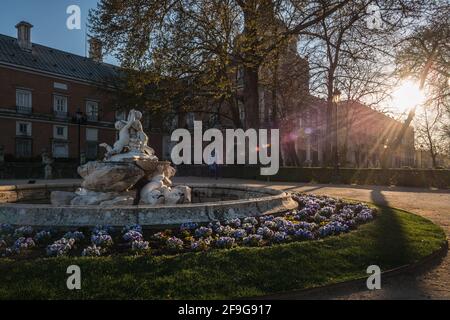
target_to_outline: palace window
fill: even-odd
[[[32,157],[32,139],[28,138],[16,138],[16,157],[19,158],[28,158]]]
[[[67,101],[67,97],[65,96],[58,95],[54,95],[54,112],[55,116],[59,117],[63,117],[63,118],[67,117],[67,109],[68,111],[67,105],[68,105]]]
[[[55,125],[53,128],[53,135],[55,139],[60,139],[67,140],[68,138],[68,128],[67,126]]]
[[[16,135],[19,136],[26,136],[30,137],[32,134],[32,124],[29,122],[25,122],[20,121],[16,122]]]
[[[54,140],[52,144],[52,153],[54,158],[68,158],[69,156],[69,146],[68,142],[64,141],[60,141]]]
[[[97,121],[98,119],[98,102],[92,101],[87,101],[86,104],[86,112],[88,121]]]
[[[32,95],[31,91],[27,90],[20,89],[16,89],[16,104],[17,112],[22,113],[31,113],[32,111]]]

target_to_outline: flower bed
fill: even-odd
[[[264,216],[213,222],[206,225],[198,225],[192,222],[186,223],[175,229],[144,231],[137,225],[119,229],[108,227],[97,227],[91,230],[87,229],[73,230],[64,232],[53,230],[34,230],[29,226],[14,227],[7,225],[0,225],[0,256],[22,259],[45,256],[55,257],[62,256],[101,256],[115,254],[152,254],[157,255],[172,254],[193,251],[203,251],[215,249],[227,249],[238,246],[267,246],[296,241],[310,241],[348,232],[373,219],[376,211],[360,203],[349,203],[338,199],[300,194],[293,197],[299,204],[299,208],[276,216]]]

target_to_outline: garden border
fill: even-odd
[[[320,294],[335,290],[348,290],[353,289],[353,291],[366,287],[366,281],[369,275],[354,279],[328,285],[296,290],[284,291],[268,295],[242,298],[238,300],[276,300],[297,299],[308,300],[307,294]],[[386,270],[381,272],[381,278],[390,278],[410,273],[418,273],[426,271],[420,268],[426,268],[430,267],[435,263],[443,259],[448,254],[449,246],[449,239],[447,236],[446,240],[439,249],[417,261],[413,263]],[[376,205],[377,207],[390,208],[419,216],[419,215],[401,208]],[[362,201],[359,201],[366,204],[375,205],[374,203]],[[342,199],[354,201],[358,200],[347,198],[342,198]],[[291,296],[302,295],[298,299]],[[436,225],[434,222],[426,218],[423,218],[429,221]],[[437,226],[442,229],[438,224]]]

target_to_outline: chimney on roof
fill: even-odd
[[[21,49],[23,50],[30,51],[32,50],[31,35],[31,28],[34,26],[29,23],[25,21],[21,21],[15,26],[17,29],[17,37],[18,43]]]
[[[89,38],[89,58],[90,58],[97,62],[101,62],[103,61],[102,48],[102,43],[99,39],[95,38],[91,38],[90,40]]]

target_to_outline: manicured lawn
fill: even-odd
[[[387,208],[380,208],[378,217],[372,222],[361,226],[355,231],[339,236],[328,237],[324,240],[299,242],[260,248],[237,248],[229,250],[215,250],[204,253],[189,253],[171,256],[120,256],[93,258],[50,258],[20,261],[0,259],[0,299],[100,299],[104,298],[121,299],[211,299],[234,298],[257,296],[283,291],[314,287],[348,280],[364,276],[367,266],[375,264],[386,270],[416,261],[439,249],[446,240],[444,232],[437,226],[418,216],[398,210]],[[82,290],[69,291],[66,286],[66,268],[73,263],[81,267]]]

